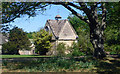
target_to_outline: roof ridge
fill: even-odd
[[[51,30],[53,33],[55,37],[59,37],[60,34],[67,21],[70,22],[66,19],[62,20],[47,20],[48,24],[49,25]]]
[[[63,20],[64,24],[61,28],[61,30],[59,32],[58,36],[59,36],[62,29],[64,27],[67,20]]]
[[[73,27],[70,22],[68,22],[72,29],[76,36],[78,36],[74,28]]]
[[[56,37],[55,33],[54,33],[52,28],[51,27],[50,23],[48,22],[51,20],[47,20],[48,24],[49,25],[51,30],[52,30],[53,35]]]

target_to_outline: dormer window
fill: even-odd
[[[45,29],[48,33],[49,30],[48,25],[47,27],[46,25]]]

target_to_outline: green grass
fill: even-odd
[[[21,58],[34,57],[53,57],[51,56],[47,56],[35,55],[2,55],[2,58]],[[1,55],[0,54],[0,56],[1,56]]]

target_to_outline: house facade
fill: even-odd
[[[52,33],[52,41],[54,42],[52,42],[55,46],[53,47],[55,47],[60,43],[64,43],[68,46],[70,46],[74,43],[72,42],[77,42],[78,35],[76,33],[74,29],[70,23],[67,19],[62,20],[61,18],[63,18],[59,15],[58,14],[55,18],[55,20],[49,20],[51,19],[47,20],[47,21],[45,25],[44,29],[50,33]]]

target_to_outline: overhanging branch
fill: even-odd
[[[82,20],[89,24],[89,20],[87,19],[85,19],[85,17],[81,15],[74,10],[69,6],[64,4],[61,4],[70,11],[72,12],[72,14],[76,15],[78,17]]]
[[[6,13],[4,14],[8,13],[12,13],[16,16],[12,18],[11,19],[11,16],[9,20],[3,20],[2,23],[8,23],[19,17],[20,17],[20,15],[24,13],[24,11],[33,9],[34,8],[34,9],[43,8],[49,5],[50,4],[42,5],[44,6],[40,5],[42,6],[39,5],[42,3],[35,3],[37,4],[25,5],[24,3],[23,8],[19,8],[19,9],[7,12],[2,12],[3,14]],[[34,7],[38,6],[40,7],[36,8]],[[30,7],[31,6],[33,7]]]
[[[77,9],[82,10],[83,10],[83,8],[74,4],[69,2],[68,5],[72,6]]]

